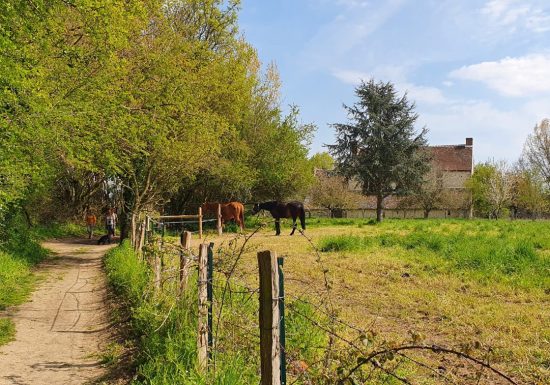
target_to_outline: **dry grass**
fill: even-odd
[[[413,332],[423,337],[424,341],[462,349],[475,344],[492,349],[492,361],[497,367],[510,374],[520,383],[550,384],[550,300],[548,282],[543,276],[542,284],[527,284],[530,270],[526,270],[525,276],[518,276],[518,284],[512,279],[505,279],[490,272],[464,271],[442,262],[438,266],[438,257],[443,261],[445,257],[423,247],[411,250],[398,246],[385,247],[375,246],[362,250],[320,253],[321,263],[317,259],[317,253],[307,239],[299,234],[289,237],[288,226],[280,237],[276,237],[271,229],[264,229],[253,238],[240,266],[244,271],[256,265],[256,250],[271,249],[286,257],[285,266],[286,289],[290,296],[307,296],[314,299],[324,292],[323,270],[327,268],[331,286],[330,299],[338,306],[340,318],[363,329],[376,331],[382,338],[393,341],[406,341]],[[510,237],[516,240],[532,236],[531,232],[547,234],[549,223],[521,223],[477,221],[473,222],[394,221],[381,226],[320,224],[307,229],[307,234],[316,246],[325,236],[404,236],[412,233],[437,232],[444,235],[459,231],[465,236],[484,237]],[[546,264],[550,249],[548,243],[537,244],[537,253]],[[227,234],[220,238],[216,237],[209,239],[218,245],[227,243],[235,235]],[[529,231],[518,231],[528,227]]]

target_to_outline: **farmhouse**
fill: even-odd
[[[453,145],[440,145],[427,147],[432,159],[432,174],[437,180],[438,185],[441,186],[441,201],[434,210],[430,211],[430,217],[471,217],[471,195],[466,186],[467,181],[473,172],[473,138],[466,138],[465,143]],[[424,210],[419,203],[413,201],[407,197],[393,195],[386,198],[384,216],[389,217],[411,218],[424,217]],[[334,210],[333,215],[345,217],[376,217],[376,198],[372,196],[365,196],[358,201],[355,209]],[[362,190],[360,182],[350,181],[348,189],[359,194]]]

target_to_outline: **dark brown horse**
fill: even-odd
[[[241,230],[242,232],[244,229],[244,205],[239,202],[229,202],[225,203],[220,203],[221,207],[221,213],[222,227],[226,221],[234,220]],[[216,215],[218,208],[218,203],[211,203],[205,203],[201,206],[203,214],[212,214]]]
[[[258,203],[254,205],[252,213],[255,214],[261,210],[265,210],[269,211],[274,219],[275,219],[276,235],[280,235],[280,218],[292,218],[293,222],[293,229],[290,235],[293,235],[296,229],[296,220],[299,216],[302,229],[305,230],[305,211],[302,203],[296,201],[285,203],[277,201],[270,201],[268,202]]]

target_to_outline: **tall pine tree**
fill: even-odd
[[[414,111],[415,105],[407,99],[406,95],[399,97],[392,83],[376,82],[372,79],[367,82],[362,82],[356,89],[356,94],[359,99],[352,107],[344,105],[349,117],[349,123],[332,125],[336,130],[336,144],[328,146],[330,152],[335,158],[338,171],[348,179],[355,179],[361,183],[364,194],[377,197],[377,222],[382,220],[385,198],[395,192],[406,193],[417,190],[429,168],[429,157],[423,149],[427,144],[425,137],[428,129],[424,128],[417,132],[414,126],[418,116]]]

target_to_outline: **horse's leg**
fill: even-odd
[[[296,216],[293,215],[292,217],[293,223],[292,231],[291,231],[290,235],[293,235],[295,231],[297,226],[296,223]]]
[[[281,219],[277,218],[275,220],[276,236],[279,236],[280,234],[280,220]]]
[[[241,221],[241,217],[240,213],[236,213],[235,220],[239,228],[240,232],[243,232],[244,228],[243,222]]]

